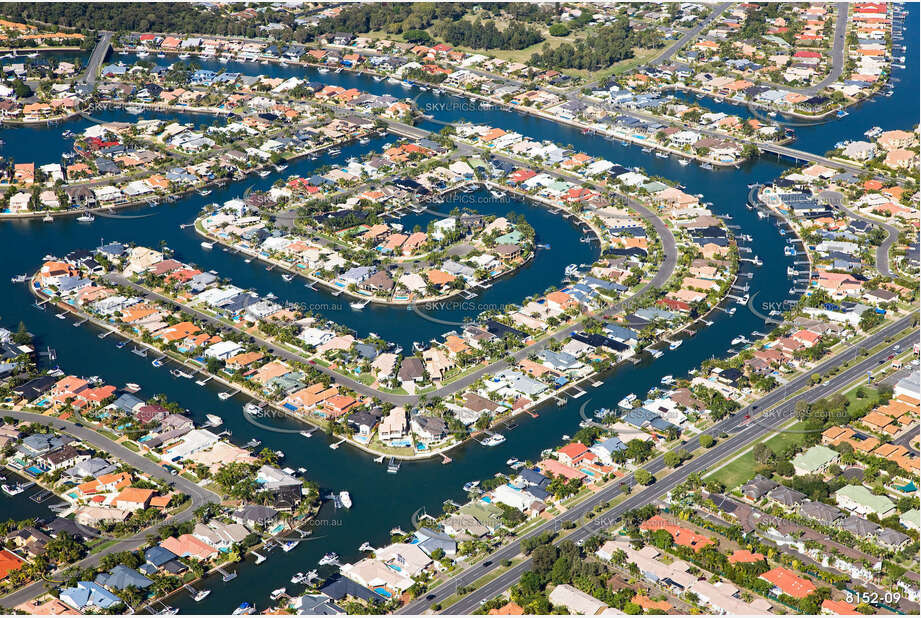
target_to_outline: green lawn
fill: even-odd
[[[757,464],[754,460],[753,453],[751,448],[742,455],[705,478],[707,480],[716,480],[722,482],[728,490],[746,482],[752,478]],[[774,435],[764,442],[776,453],[781,451],[790,445],[799,444],[804,440],[805,434],[799,433],[783,432]],[[801,426],[801,423],[797,423],[788,428],[794,430]]]

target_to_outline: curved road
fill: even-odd
[[[102,450],[139,470],[175,486],[175,488],[190,496],[191,504],[182,511],[128,538],[119,541],[97,552],[91,554],[73,566],[84,568],[96,566],[104,556],[114,553],[133,550],[146,543],[146,532],[168,523],[180,523],[188,521],[195,516],[195,511],[204,504],[220,502],[220,498],[217,494],[198,485],[178,475],[172,475],[155,462],[106,437],[92,429],[77,423],[53,418],[42,414],[0,409],[0,416],[9,416],[21,421],[38,423],[67,433]],[[12,608],[45,592],[45,581],[37,581],[16,591],[0,600],[0,605],[7,608]],[[59,574],[60,570],[53,573],[52,577]]]
[[[887,236],[881,244],[877,247],[875,261],[877,272],[886,277],[894,277],[898,273],[893,273],[890,261],[890,251],[892,247],[899,238],[900,232],[898,228],[885,222],[866,217],[847,208],[843,204],[843,195],[837,191],[822,191],[818,196],[831,205],[853,218],[883,229],[887,232]]]
[[[613,525],[624,512],[655,501],[694,473],[705,474],[708,469],[732,454],[775,431],[790,419],[798,401],[812,401],[833,393],[877,367],[893,353],[896,345],[905,350],[917,341],[917,330],[824,382],[782,402],[789,392],[808,387],[813,375],[823,376],[829,371],[856,357],[859,351],[855,348],[849,348],[793,380],[785,387],[776,389],[757,402],[724,419],[704,432],[716,436],[724,432],[730,435],[702,454],[690,460],[663,479],[631,495],[627,499],[573,531],[566,539],[578,541]],[[622,490],[619,484],[612,484],[571,509],[520,538],[514,540],[400,610],[400,614],[421,614],[433,604],[444,600],[454,594],[459,587],[469,586],[520,553],[520,540],[537,536],[545,532],[559,530],[563,521],[576,521],[596,507],[620,495]],[[486,600],[494,598],[513,585],[530,566],[530,560],[526,559],[466,597],[441,611],[446,614],[470,614]],[[870,336],[861,346],[869,349],[910,327],[916,315],[911,313]],[[644,468],[655,475],[666,469],[663,454],[647,464]],[[635,483],[632,474],[622,478],[622,483],[632,487]],[[754,418],[745,424],[744,415],[749,415]],[[674,450],[685,447],[684,442]]]

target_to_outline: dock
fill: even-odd
[[[336,449],[345,442],[346,442],[346,439],[343,439],[338,442],[330,445],[330,449],[336,450],[334,449]]]
[[[73,323],[73,326],[76,327],[82,326],[84,324],[88,321],[88,318],[85,318],[77,322]]]
[[[231,572],[229,573],[221,567],[217,567],[216,571],[221,574],[224,582],[228,582],[231,581],[237,577],[236,572]]]
[[[258,565],[265,561],[266,557],[254,551],[250,552],[255,558],[255,564]]]

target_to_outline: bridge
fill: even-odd
[[[101,35],[99,40],[94,48],[89,60],[86,71],[81,79],[82,82],[89,85],[94,85],[97,80],[102,64],[111,47],[111,41],[114,33],[107,31],[101,31]]]

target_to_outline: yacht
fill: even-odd
[[[731,345],[736,346],[734,345],[749,343],[749,340],[744,336],[739,336],[735,337],[731,342]]]
[[[339,494],[339,498],[340,502],[346,509],[350,509],[353,505],[350,495],[348,491],[341,491]]]
[[[505,442],[506,438],[500,434],[492,434],[486,439],[481,442],[482,445],[491,447],[492,446],[496,446]]]
[[[139,51],[141,52],[137,52],[136,55],[139,58],[145,58],[149,56],[150,55],[149,52],[143,51]]]
[[[468,493],[471,492],[477,488],[479,484],[479,481],[470,481],[472,482],[468,482],[463,485],[463,490]]]
[[[268,177],[271,172],[268,170],[262,170],[258,172],[257,172],[260,177]]]
[[[243,408],[244,413],[253,416],[260,416],[263,411],[262,407],[255,403],[249,402],[244,405]]]
[[[516,458],[511,458],[506,461],[506,465],[512,466],[519,462],[520,461]]]
[[[210,195],[212,191],[213,190],[207,189],[203,189],[198,191],[199,195],[204,196]]]
[[[285,552],[289,552],[298,546],[300,541],[298,540],[290,540],[292,541],[287,541],[282,544],[282,550]]]
[[[53,222],[53,218],[50,214],[43,216],[43,222]]]
[[[302,572],[298,572],[290,578],[290,583],[295,584],[300,584],[305,583],[309,581],[308,576]]]
[[[282,277],[286,282],[289,282],[293,280],[294,276],[290,274],[283,274]]]
[[[91,213],[87,212],[87,213],[81,215],[77,217],[77,221],[83,223],[90,223],[94,221],[95,217]]]
[[[270,597],[273,601],[278,599],[282,596],[286,594],[286,589],[284,587],[273,590],[270,594]]]
[[[618,405],[623,409],[629,410],[633,408],[633,404],[637,399],[637,397],[634,393],[629,394],[619,401]]]
[[[173,369],[169,372],[175,377],[181,377],[186,379],[190,379],[194,376],[187,372],[177,369]]]
[[[208,422],[209,426],[216,427],[222,425],[223,421],[222,417],[216,415],[210,414],[206,414],[205,416]]]
[[[333,156],[337,156],[341,154],[341,150],[338,148],[333,148],[328,151],[329,155]]]
[[[671,341],[669,345],[669,349],[674,350],[681,346],[683,342],[682,340],[679,340],[675,341]]]
[[[218,398],[222,400],[226,400],[233,396],[233,392],[222,392],[218,394]]]
[[[320,567],[321,566],[333,564],[339,560],[339,556],[336,552],[331,552],[324,555],[319,562]]]
[[[250,615],[255,613],[255,607],[247,602],[242,602],[237,608],[233,610],[232,615]]]
[[[200,244],[201,247],[209,250],[214,248],[214,243],[212,242],[206,241],[202,241]]]
[[[137,392],[141,390],[141,386],[139,384],[131,382],[126,384],[124,390],[129,391],[127,392],[133,393]]]
[[[201,601],[208,596],[211,592],[211,590],[201,590],[196,592],[193,596],[193,600],[197,602]]]
[[[355,310],[360,310],[364,308],[370,301],[368,300],[364,300],[366,301],[356,301],[350,302],[350,307]]]
[[[661,384],[668,386],[669,385],[673,384],[675,381],[674,377],[671,375],[666,375],[660,380]]]

